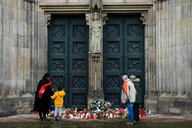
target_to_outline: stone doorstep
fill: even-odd
[[[16,111],[17,114],[21,114],[25,113],[26,114],[30,114],[32,109],[32,107],[29,107],[25,108],[17,108]]]
[[[169,108],[169,113],[172,114],[181,114],[181,109],[179,108],[175,108],[171,107],[173,108]]]

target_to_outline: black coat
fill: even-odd
[[[50,82],[48,79],[44,78],[43,79],[39,81],[36,92],[35,93],[35,99],[33,111],[44,112],[49,112],[50,104],[50,99],[53,94],[52,88],[51,86],[47,86],[44,93],[43,94],[41,98],[38,97],[39,90],[40,90],[43,84],[46,84]]]

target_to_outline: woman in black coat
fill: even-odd
[[[47,72],[40,81],[39,81],[36,92],[35,93],[35,101],[33,111],[35,111],[39,112],[39,116],[41,121],[46,120],[47,120],[46,115],[49,111],[50,103],[50,98],[53,94],[52,86],[52,82],[50,80],[50,76]]]

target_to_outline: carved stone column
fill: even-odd
[[[98,53],[93,53],[95,54],[90,54],[89,57],[89,83],[88,100],[88,104],[90,104],[93,100],[98,99],[104,99],[103,94],[102,79],[103,79],[102,74],[102,54]]]
[[[103,56],[102,51],[104,50],[102,49],[103,43],[103,26],[105,22],[106,18],[106,14],[102,14],[101,12],[103,7],[102,0],[91,0],[90,5],[90,13],[87,13],[86,15],[86,19],[87,23],[89,26],[89,68],[89,83],[88,100],[88,104],[90,104],[93,100],[98,99],[104,99],[103,92],[103,87],[102,83],[103,77],[103,64],[102,66]]]
[[[140,18],[145,26],[145,95],[144,99],[145,107],[146,110],[150,110],[151,113],[157,113],[157,98],[158,98],[157,94],[156,75],[156,37],[155,32],[156,34],[156,27],[155,29],[156,21],[156,14],[155,10],[156,8],[154,6],[156,5],[155,1],[153,1],[154,3],[153,7],[150,8],[148,11],[149,12],[145,12],[141,13],[141,17]],[[148,66],[149,65],[151,66]]]

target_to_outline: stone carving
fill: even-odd
[[[105,25],[107,20],[109,19],[107,16],[107,14],[102,14],[103,21],[103,25]]]
[[[141,13],[141,15],[140,19],[143,23],[144,26],[147,22],[146,18],[147,20],[147,13]]]
[[[103,4],[102,0],[90,0],[90,9],[103,9]]]
[[[91,31],[91,46],[90,48],[91,52],[95,53],[99,53],[101,52],[101,48],[102,34],[102,24],[97,12],[94,12],[93,15],[91,25],[90,27]]]
[[[162,10],[163,6],[163,2],[167,1],[165,0],[154,0],[153,3],[156,4],[156,10]]]
[[[90,21],[91,17],[90,19],[90,14],[87,13],[86,16],[86,21],[87,25],[90,25],[91,19]]]
[[[51,14],[45,14],[45,15],[47,19],[47,26],[49,26],[51,22]]]
[[[89,52],[94,54],[97,53],[95,54],[101,53],[102,49],[103,35],[102,36],[103,32],[103,25],[107,22],[105,21],[109,18],[107,18],[106,14],[101,15],[101,13],[97,12],[93,12],[89,14],[86,14],[86,21],[88,26],[89,24],[90,32],[90,45],[89,45],[90,47]]]
[[[33,4],[37,3],[37,0],[27,0],[25,1],[29,2]]]
[[[95,54],[101,53],[102,49],[102,45],[100,44],[102,44],[103,34],[102,36],[103,30],[103,25],[107,19],[106,14],[104,18],[102,14],[101,15],[101,11],[103,8],[103,1],[101,0],[90,0],[90,4],[89,7],[91,12],[90,14],[86,14],[86,19],[88,26],[89,24],[90,34],[90,44],[89,53],[93,54],[97,53]]]
[[[101,54],[93,53],[95,54],[91,54],[91,57],[94,63],[98,63],[100,59]]]

